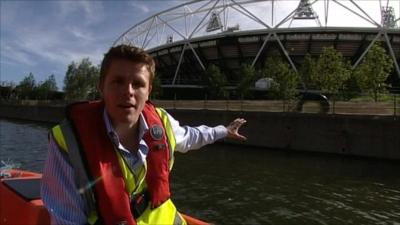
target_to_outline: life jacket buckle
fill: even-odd
[[[141,216],[146,209],[149,203],[149,200],[148,195],[146,190],[145,192],[139,193],[132,197],[131,202],[131,211],[135,219]]]

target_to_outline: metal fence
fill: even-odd
[[[365,115],[400,116],[400,95],[387,95],[384,101],[375,102],[370,100],[363,99],[347,101],[338,101],[328,100],[329,107],[324,106],[320,101],[302,101],[296,100],[292,101],[272,100],[195,100],[181,100],[177,99],[173,100],[152,100],[157,106],[169,109],[211,110],[232,111],[253,111],[276,112],[310,113],[329,114],[342,114]],[[41,105],[59,107],[63,107],[69,103],[61,100],[7,100],[1,99],[0,104],[15,105]]]
[[[329,101],[329,108],[326,109],[319,101],[298,101],[267,100],[177,100],[152,100],[156,105],[162,107],[170,109],[210,110],[237,111],[254,111],[277,112],[317,113],[326,114],[343,114],[366,115],[400,116],[400,95],[390,95],[391,99],[380,102],[376,102],[363,100],[355,101]]]

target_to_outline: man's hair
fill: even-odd
[[[104,57],[101,65],[100,72],[100,76],[99,83],[101,88],[104,83],[105,78],[108,71],[112,62],[117,59],[125,59],[133,62],[142,63],[146,64],[148,70],[150,74],[150,83],[151,85],[155,75],[155,63],[153,58],[147,53],[143,49],[130,45],[123,44],[113,47],[111,47]]]

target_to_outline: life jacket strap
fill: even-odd
[[[88,211],[87,212],[90,224],[94,223],[97,219],[97,212],[95,216],[93,212],[96,212],[96,202],[93,190],[94,182],[91,182],[86,171],[80,151],[79,145],[75,135],[74,134],[73,128],[70,122],[65,119],[60,125],[61,130],[66,140],[68,140],[66,143],[68,151],[69,160],[73,168],[75,175],[75,181],[79,192],[85,202]]]

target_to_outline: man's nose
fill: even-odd
[[[133,95],[135,91],[133,85],[130,83],[129,83],[126,85],[125,92],[128,96],[133,96]]]

